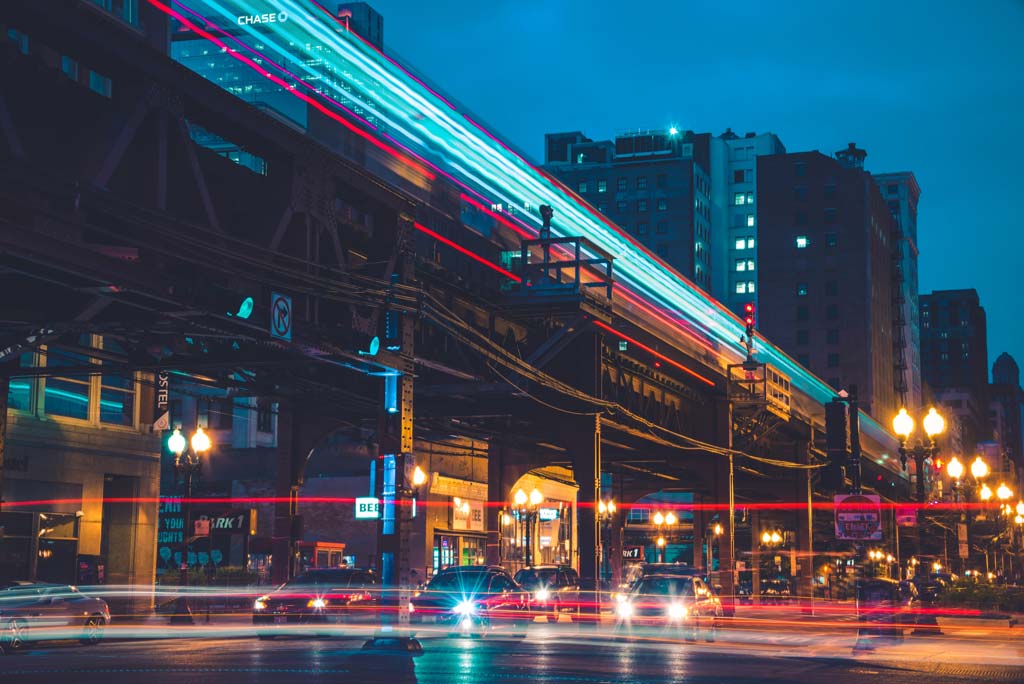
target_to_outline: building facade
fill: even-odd
[[[816,151],[758,157],[759,198],[757,206],[759,289],[758,329],[803,365],[839,390],[857,386],[861,407],[885,424],[899,407],[894,379],[893,342],[892,250],[895,233],[893,218],[873,179],[862,167],[866,153],[852,145],[831,158]]]
[[[873,174],[874,178],[894,218],[897,235],[893,249],[894,271],[894,335],[895,377],[902,404],[909,408],[922,406],[918,272],[918,252],[917,219],[920,188],[912,171],[881,174]]]
[[[738,315],[742,315],[746,303],[757,303],[757,248],[758,238],[757,217],[758,187],[757,158],[767,155],[785,154],[786,150],[779,138],[773,133],[746,133],[742,138],[729,129],[712,140],[711,150],[713,226],[712,237],[713,266],[712,294]]]
[[[950,428],[950,438],[963,455],[969,456],[979,442],[988,441],[992,435],[989,414],[987,337],[986,314],[974,289],[936,291],[920,296],[922,379],[929,385],[939,401],[954,415],[955,422]]]
[[[712,280],[712,236],[710,135],[672,129],[630,132],[605,141],[593,141],[579,132],[555,133],[545,135],[545,168],[585,200],[631,235],[643,246],[704,290],[710,292]]]
[[[1024,483],[1024,392],[1020,385],[1020,370],[1012,356],[1004,352],[995,361],[992,368],[992,382],[990,386],[990,409],[995,439],[1000,445],[1003,458],[1011,464],[1018,477],[1018,485],[1015,490],[1020,492],[1020,485]]]

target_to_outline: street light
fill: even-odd
[[[990,473],[990,468],[980,455],[978,455],[971,465],[971,472],[975,479],[979,481],[986,477]]]
[[[902,467],[906,471],[908,456],[913,456],[915,460],[916,472],[916,490],[918,502],[923,504],[925,500],[924,480],[923,475],[925,458],[930,457],[934,458],[939,451],[935,439],[945,431],[945,421],[932,406],[922,421],[928,439],[927,444],[919,439],[914,446],[908,448],[907,443],[916,426],[914,420],[909,414],[906,408],[901,408],[892,421],[893,430],[900,440],[899,450]]]
[[[1000,501],[1003,502],[1013,496],[1013,492],[1005,483],[1001,483],[997,489],[996,494]]]
[[[527,567],[533,567],[533,528],[535,524],[539,506],[544,500],[543,494],[535,487],[528,495],[521,487],[515,493],[513,499],[520,513],[520,519],[525,519],[525,542],[526,550],[524,559]]]
[[[190,501],[192,494],[193,477],[200,472],[202,464],[200,457],[212,448],[212,441],[202,427],[198,427],[189,441],[178,428],[174,430],[167,443],[168,448],[174,455],[173,467],[177,479],[181,480],[184,487],[184,495],[182,505],[183,524],[181,561],[179,566],[180,574],[179,582],[182,587],[187,586],[189,565],[188,554],[189,540],[192,526],[190,519]],[[177,602],[175,612],[171,619],[172,624],[180,623],[193,624],[193,619],[189,608],[187,595],[182,595]]]
[[[950,477],[958,482],[964,473],[964,469],[963,465],[956,456],[953,456],[947,465],[947,472]]]
[[[657,545],[659,549],[659,562],[665,562],[665,553],[664,549],[667,543],[666,539],[662,534],[662,527],[666,525],[669,526],[675,525],[678,521],[676,514],[670,511],[664,514],[659,511],[652,516],[652,520],[656,526],[658,534]]]
[[[606,500],[600,500],[598,504],[598,515],[600,523],[600,531],[599,546],[601,550],[602,572],[603,579],[608,579],[612,574],[612,559],[605,543],[605,538],[610,534],[617,509],[617,506],[613,499]]]

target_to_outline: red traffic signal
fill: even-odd
[[[752,336],[755,328],[755,316],[756,312],[754,303],[747,303],[744,308],[745,312],[745,323],[747,336]]]

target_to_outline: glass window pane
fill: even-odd
[[[44,412],[51,415],[63,416],[85,420],[89,418],[89,386],[88,382],[66,378],[46,378],[44,396]]]
[[[134,391],[127,391],[104,387],[101,389],[100,404],[100,422],[105,423],[129,426],[134,425]]]

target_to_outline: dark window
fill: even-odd
[[[617,191],[626,191],[628,186],[628,180],[625,178],[617,178]]]
[[[899,190],[898,189],[898,185],[894,184],[887,185],[887,195],[894,196],[898,195]]]
[[[828,296],[834,296],[838,295],[838,281],[832,280],[825,282],[825,294]]]
[[[734,170],[734,178],[733,182],[735,183],[744,182],[744,170]]]
[[[826,311],[826,316],[828,320],[837,320],[839,317],[839,310],[838,306],[834,304],[829,304]]]
[[[794,222],[796,226],[803,226],[807,224],[807,216],[806,212],[796,212],[794,215]]]
[[[830,377],[827,382],[830,386],[837,390],[841,389],[841,380],[837,377]]]
[[[797,314],[796,316],[798,321],[805,321],[809,319],[809,310],[808,306],[804,305],[797,306]]]
[[[839,353],[829,353],[827,356],[827,367],[834,368],[839,366]]]
[[[797,358],[799,364],[808,369],[810,365],[809,358],[808,354],[798,354]]]
[[[809,330],[798,330],[796,338],[798,344],[804,345],[809,343]]]
[[[656,184],[658,188],[663,188],[667,187],[667,178],[666,174],[658,174],[656,177]]]
[[[835,248],[838,243],[838,238],[837,233],[825,233],[825,240],[827,248]]]
[[[624,201],[617,201],[616,205],[617,211],[622,212],[628,211],[628,202]]]
[[[270,400],[264,399],[259,399],[257,407],[257,430],[260,432],[273,432],[273,421],[274,405]]]
[[[637,234],[642,235],[646,235],[648,231],[648,224],[645,222],[639,222],[637,225]]]
[[[836,223],[837,219],[837,210],[833,208],[828,208],[824,210],[824,222],[827,224],[832,224]]]
[[[642,199],[637,201],[637,212],[645,212],[648,208],[646,199]]]
[[[667,222],[663,221],[659,221],[656,226],[656,233],[663,234],[667,233]]]
[[[839,329],[828,329],[826,335],[826,340],[828,344],[839,344]]]
[[[647,176],[638,176],[636,180],[636,186],[638,190],[643,190],[647,189]]]
[[[837,187],[832,184],[828,185],[825,185],[823,194],[825,200],[830,200],[835,198],[837,193]]]
[[[607,190],[607,181],[604,179],[599,179],[597,183],[597,191],[600,193],[605,193]]]
[[[658,244],[656,249],[658,256],[664,259],[668,259],[669,253],[669,248],[668,244],[662,243]]]

